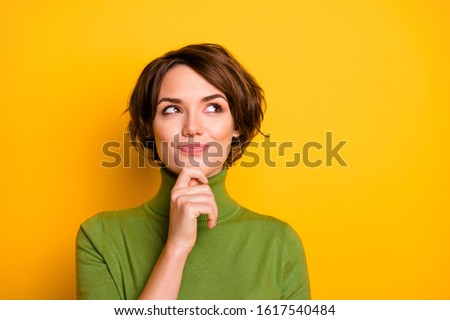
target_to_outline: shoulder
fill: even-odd
[[[117,210],[103,211],[96,214],[88,219],[82,223],[80,227],[80,231],[82,231],[88,235],[96,235],[98,236],[106,232],[110,232],[115,230],[119,230],[125,228],[129,225],[134,225],[139,224],[148,219],[148,212],[145,203],[138,206],[131,208]]]
[[[239,218],[241,222],[247,222],[260,225],[264,227],[279,229],[283,229],[290,226],[288,223],[273,216],[261,213],[259,213],[244,207],[240,207],[241,214]]]
[[[275,235],[284,241],[293,242],[300,242],[300,238],[295,231],[288,222],[284,221],[272,216],[264,214],[258,213],[247,208],[241,206],[241,214],[239,218],[239,223],[246,224],[249,231],[250,230],[255,230],[256,229],[267,234],[271,234]]]

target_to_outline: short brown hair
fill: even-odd
[[[234,57],[222,46],[215,44],[196,44],[186,46],[178,50],[171,51],[149,63],[143,70],[131,95],[128,107],[124,112],[129,112],[131,118],[128,127],[132,144],[140,151],[146,151],[150,159],[159,160],[154,143],[152,123],[155,116],[157,100],[163,79],[167,72],[174,66],[178,64],[187,65],[203,77],[214,86],[225,93],[234,122],[235,127],[240,133],[239,138],[233,138],[231,145],[231,151],[224,164],[228,167],[241,157],[245,149],[257,133],[261,132],[260,128],[265,106],[264,90],[258,85],[256,81]]]

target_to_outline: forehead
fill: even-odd
[[[191,99],[198,98],[200,99],[204,97],[219,93],[222,94],[224,93],[210,83],[202,76],[190,67],[186,65],[180,64],[170,69],[163,78],[158,96],[158,100],[165,97],[184,99]]]

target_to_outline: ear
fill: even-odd
[[[241,133],[240,135],[240,131],[235,128],[233,131],[233,136],[232,134],[233,138],[237,138],[240,137]]]

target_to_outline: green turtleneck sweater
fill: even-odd
[[[286,223],[272,217],[258,214],[242,207],[229,196],[225,188],[226,168],[216,175],[210,178],[208,183],[211,188],[218,206],[218,218],[216,228],[207,229],[207,215],[200,215],[198,219],[198,230],[196,243],[186,262],[178,298],[187,299],[310,299],[310,292],[308,274],[303,248],[300,239],[292,228]],[[162,250],[167,238],[168,228],[170,192],[175,183],[177,177],[165,169],[161,169],[162,181],[158,192],[154,198],[137,207],[124,210],[103,212],[94,216],[82,224],[78,232],[76,252],[77,268],[77,290],[79,299],[136,299],[141,293]]]

